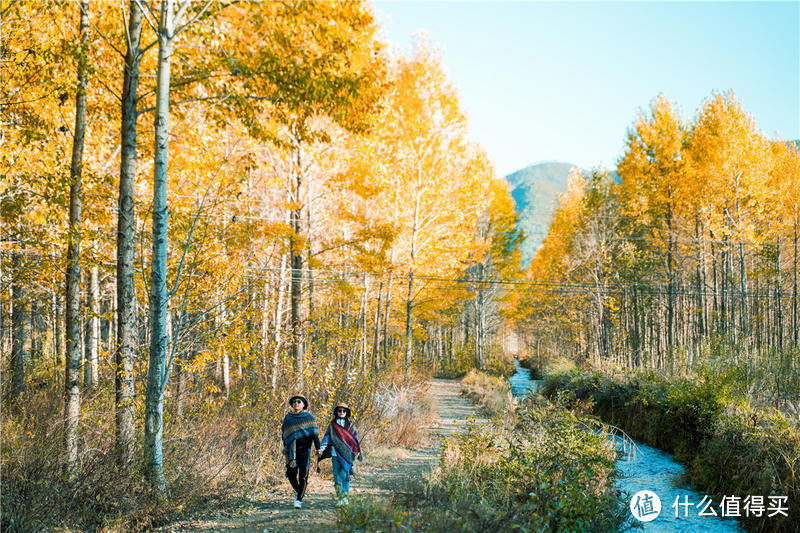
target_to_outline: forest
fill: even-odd
[[[436,47],[421,38],[412,51],[396,50],[383,38],[370,2],[205,0],[0,2],[0,342],[2,381],[2,530],[148,530],[190,512],[228,503],[245,488],[281,483],[278,431],[289,395],[301,391],[323,412],[346,398],[377,442],[413,446],[426,383],[432,377],[462,377],[472,369],[507,377],[515,356],[541,371],[561,360],[619,376],[648,370],[669,378],[724,376],[754,406],[777,409],[796,424],[800,409],[800,355],[798,313],[798,245],[800,154],[796,143],[764,135],[733,92],[712,93],[690,121],[662,94],[634,119],[614,179],[607,170],[573,171],[542,246],[528,268],[520,263],[521,232],[506,181],[496,174],[487,152],[469,137],[468,121]],[[536,414],[526,424],[547,429]]]
[[[618,182],[598,168],[588,178],[574,171],[542,245],[525,276],[532,289],[520,297],[519,309],[530,347],[549,355],[559,354],[600,367],[637,370],[655,369],[664,374],[679,376],[702,370],[713,374],[726,373],[748,385],[748,398],[798,415],[800,347],[798,340],[798,244],[800,158],[797,143],[766,137],[732,91],[710,95],[691,121],[682,120],[679,110],[663,94],[654,99],[648,111],[640,113],[628,132],[626,146],[618,162]]]
[[[259,459],[273,443],[264,428],[280,427],[286,394],[302,389],[323,407],[347,395],[364,414],[376,411],[366,399],[379,388],[412,381],[425,364],[447,373],[469,365],[486,366],[499,316],[495,295],[478,281],[518,269],[513,204],[502,179],[495,176],[484,151],[467,137],[467,122],[434,48],[421,41],[410,56],[395,52],[378,39],[376,22],[367,2],[2,2],[3,33],[2,252],[3,441],[3,519],[24,508],[30,520],[40,520],[51,505],[78,505],[90,516],[131,513],[144,490],[162,500],[186,487],[206,485],[199,478],[241,475],[260,481],[279,458]],[[236,458],[222,456],[222,448],[235,449]]]

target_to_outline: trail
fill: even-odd
[[[406,487],[409,480],[423,476],[436,466],[442,439],[451,434],[471,415],[480,420],[484,418],[468,400],[460,395],[460,383],[456,380],[435,379],[431,382],[430,393],[434,400],[434,423],[430,430],[431,439],[427,445],[419,449],[411,450],[395,448],[372,453],[366,444],[364,461],[357,465],[358,473],[351,482],[351,495],[387,496]],[[235,516],[216,515],[212,517],[181,522],[158,530],[162,532],[196,532],[261,533],[328,532],[336,529],[336,508],[334,504],[333,482],[330,476],[330,462],[326,461],[328,471],[321,476],[312,471],[302,509],[298,510],[292,508],[293,497],[288,482],[281,485],[275,493],[267,495],[263,501],[253,501]]]

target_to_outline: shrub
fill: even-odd
[[[436,362],[436,367],[434,373],[436,377],[449,379],[460,378],[464,376],[469,370],[475,366],[475,349],[474,344],[470,342],[465,344],[461,349],[457,350],[449,357],[440,361]]]
[[[800,429],[790,424],[781,413],[742,405],[734,406],[731,397],[737,374],[734,370],[669,381],[651,372],[640,373],[626,380],[615,380],[596,371],[577,370],[550,376],[540,390],[545,396],[563,398],[569,405],[587,407],[604,420],[623,429],[630,435],[650,445],[675,453],[676,459],[687,464],[689,481],[711,494],[744,496],[749,495],[774,495],[787,496],[790,503],[800,501],[800,481],[796,474],[800,459]],[[742,523],[751,531],[794,531],[800,516],[800,508],[789,503],[789,517],[776,516],[742,517]]]
[[[510,425],[497,422],[481,426],[470,419],[464,429],[444,441],[439,466],[422,486],[388,500],[362,500],[339,515],[340,531],[428,531],[432,532],[477,531],[617,531],[624,527],[626,510],[614,486],[616,450],[612,441],[596,431],[597,424],[587,419],[576,418],[566,410],[527,399],[524,407]]]
[[[460,433],[446,441],[438,470],[429,487],[430,493],[441,509],[455,509],[449,516],[450,525],[464,526],[463,519],[471,525],[467,530],[597,531],[616,531],[623,525],[625,512],[614,486],[614,466],[616,450],[612,441],[602,434],[596,433],[597,425],[587,419],[575,418],[569,411],[532,399],[527,400],[513,424],[505,428],[497,425],[481,426],[471,423]]]
[[[408,505],[389,499],[385,500],[355,496],[350,498],[350,504],[339,509],[337,519],[339,526],[338,531],[345,533],[377,532],[388,533],[403,531],[414,531],[419,522],[411,516],[407,509]]]
[[[473,369],[461,380],[461,393],[478,405],[488,414],[492,416],[504,413],[508,410],[511,404],[511,392],[510,385],[507,379],[486,374]]]

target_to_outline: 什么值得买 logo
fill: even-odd
[[[633,495],[630,502],[630,508],[631,512],[636,519],[642,522],[649,522],[655,519],[660,515],[661,509],[661,500],[655,492],[648,490],[642,490]]]

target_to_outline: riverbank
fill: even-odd
[[[793,532],[800,517],[800,481],[795,473],[800,462],[800,432],[780,415],[733,404],[724,383],[712,380],[701,381],[687,380],[671,382],[655,374],[642,374],[626,379],[615,379],[596,371],[575,370],[549,375],[540,392],[548,398],[560,398],[569,406],[595,415],[628,433],[631,437],[671,453],[687,466],[688,481],[720,501],[722,496],[733,497],[740,507],[740,523],[750,532]],[[752,511],[743,507],[756,501]]]
[[[338,531],[412,531],[440,533],[455,531],[563,531],[608,532],[624,530],[627,510],[614,487],[614,462],[616,455],[613,443],[590,420],[573,417],[568,411],[533,397],[519,404],[510,400],[508,380],[472,372],[460,382],[462,403],[469,397],[482,412],[495,414],[491,420],[470,418],[461,424],[459,430],[443,441],[437,467],[424,478],[418,478],[386,498],[357,499],[339,516]]]

